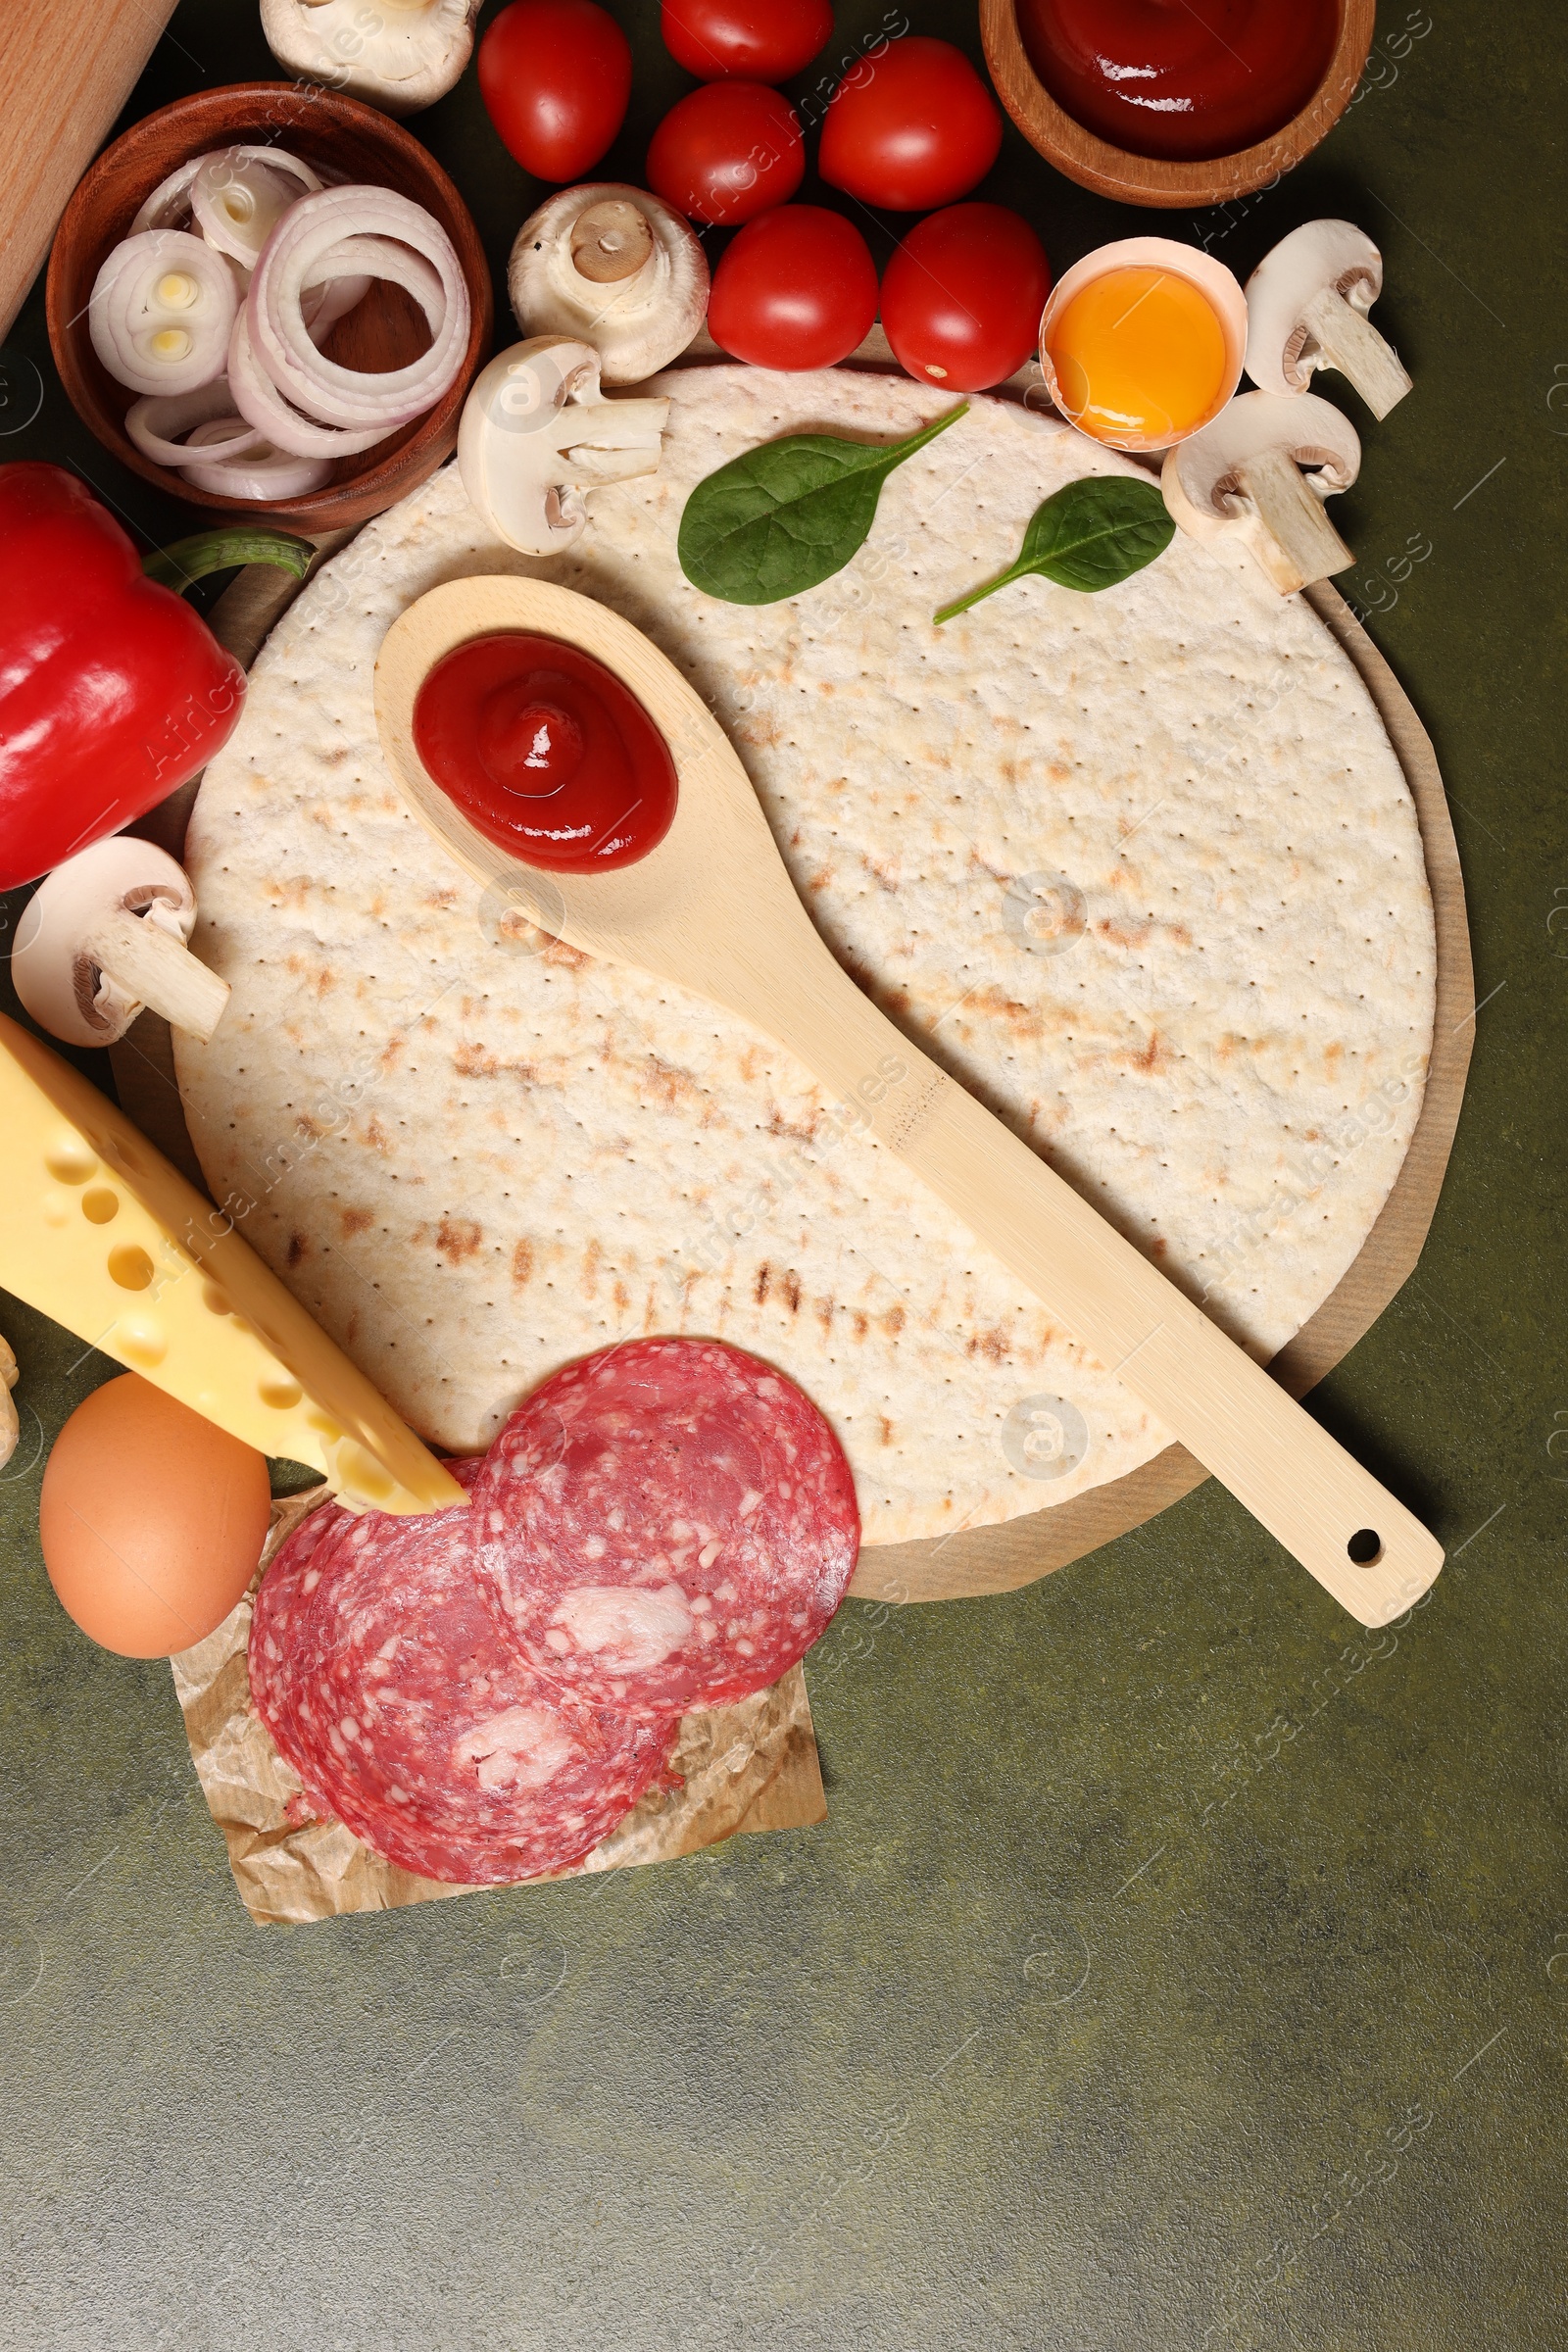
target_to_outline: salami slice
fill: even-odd
[[[266,1658],[256,1700],[282,1752],[334,1816],[383,1857],[422,1876],[456,1884],[507,1884],[569,1866],[588,1853],[666,1769],[676,1723],[619,1720],[540,1679],[503,1640],[476,1578],[468,1511],[459,1508],[413,1518],[339,1516],[307,1555],[284,1559],[283,1591],[259,1621],[280,1659]],[[478,1463],[450,1465],[465,1485],[473,1484]]]
[[[254,1604],[248,1662],[252,1698],[280,1751],[307,1780],[296,1714],[300,1685],[297,1672],[312,1597],[320,1584],[322,1559],[329,1554],[333,1539],[356,1524],[354,1516],[329,1499],[319,1504],[296,1524],[268,1566]]]
[[[819,1409],[790,1381],[757,1357],[716,1342],[662,1337],[626,1344],[589,1356],[553,1375],[516,1409],[492,1446],[473,1489],[473,1529],[494,1608],[531,1667],[595,1703],[652,1718],[732,1700],[771,1685],[816,1640],[838,1607],[856,1563],[860,1529],[852,1477],[842,1449]]]

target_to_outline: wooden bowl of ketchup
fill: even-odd
[[[1064,174],[1098,193],[1142,206],[1171,208],[1212,205],[1250,193],[1294,167],[1320,142],[1348,106],[1366,63],[1374,30],[1375,0],[980,0],[982,37],[993,81],[1008,113],[1036,148]]]

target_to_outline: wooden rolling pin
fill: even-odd
[[[55,0],[29,9],[10,0],[0,40],[0,341],[6,335],[47,253],[53,233],[73,190],[124,105],[172,12],[172,0]]]

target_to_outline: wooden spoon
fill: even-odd
[[[429,831],[481,884],[499,889],[568,945],[669,981],[735,1011],[785,1046],[965,1223],[979,1240],[1134,1393],[1357,1620],[1377,1627],[1410,1606],[1439,1575],[1444,1553],[1432,1536],[1252,1361],[1024,1144],[896,1029],[842,970],[801,906],[745,768],[694,687],[637,628],[594,601],[548,583],[514,576],[459,579],[422,596],[388,631],[377,662],[375,691],[381,742],[393,776]],[[535,631],[581,648],[621,677],[662,730],[679,771],[679,808],[665,839],[640,862],[596,877],[546,873],[520,862],[474,828],[425,771],[412,740],[415,698],[431,665],[466,640],[497,630]]]

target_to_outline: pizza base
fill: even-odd
[[[867,1544],[943,1535],[1061,1502],[1152,1459],[1170,1435],[877,1144],[845,1132],[804,1068],[751,1026],[696,998],[552,943],[446,859],[397,795],[377,752],[371,677],[384,630],[420,593],[466,572],[549,577],[620,611],[694,679],[737,747],[814,921],[845,965],[906,1033],[991,1106],[1258,1356],[1270,1357],[1335,1289],[1378,1217],[1415,1128],[1431,1038],[1437,954],[1418,823],[1400,765],[1356,671],[1308,608],[1184,538],[1134,579],[1093,597],[1025,579],[938,630],[933,610],[1006,567],[1040,500],[1077,475],[1137,469],[1013,404],[987,399],[889,478],[867,547],[820,589],[765,609],[717,604],[683,579],[674,541],[688,492],[732,455],[791,429],[901,438],[948,405],[914,383],[837,370],[790,377],[722,366],[663,376],[672,411],[658,476],[594,492],[587,535],[565,560],[531,562],[490,538],[450,466],[363,531],[299,596],[257,660],[242,724],[203,780],[185,853],[201,910],[196,949],[234,992],[211,1044],[175,1036],[185,1116],[209,1182],[255,1247],[425,1439],[456,1453],[484,1448],[519,1396],[563,1362],[615,1340],[663,1330],[712,1335],[771,1359],[821,1404],[853,1463]]]

